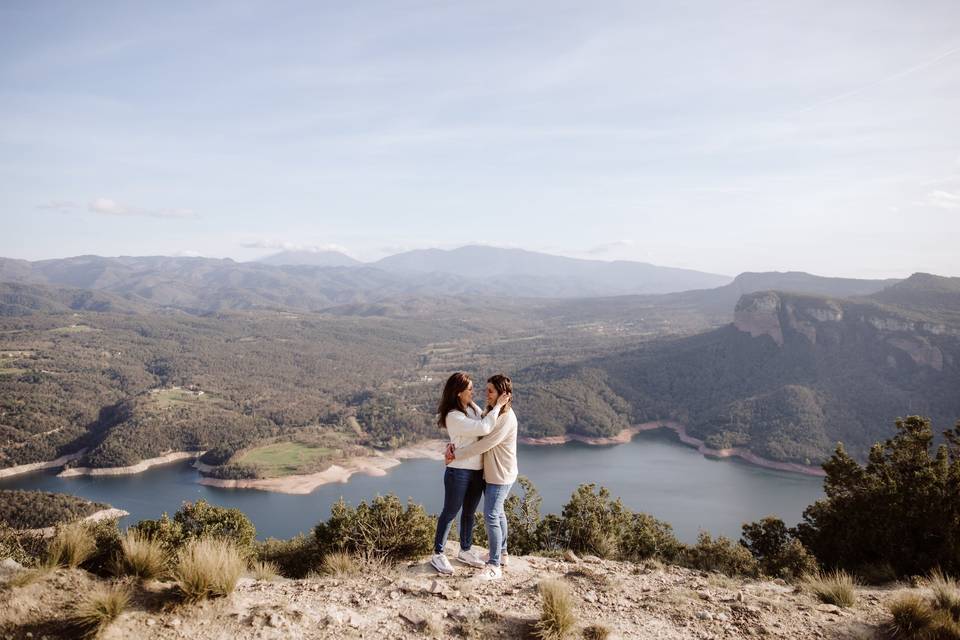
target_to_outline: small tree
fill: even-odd
[[[609,557],[618,554],[620,540],[630,524],[631,514],[624,506],[619,498],[613,500],[608,489],[601,486],[598,490],[595,484],[586,484],[578,487],[564,507],[562,513],[563,536],[573,551],[595,554],[602,557]]]
[[[806,574],[814,573],[818,569],[816,561],[799,540],[794,537],[795,532],[787,528],[782,520],[775,516],[768,516],[757,522],[744,524],[742,528],[743,534],[740,544],[747,548],[759,564],[760,571],[768,576],[784,578],[798,578]]]
[[[513,491],[505,502],[504,509],[508,524],[509,540],[509,551],[517,555],[526,555],[539,549],[539,541],[537,536],[538,528],[541,522],[540,509],[542,498],[533,483],[526,476],[519,476],[517,483],[523,492],[522,497]]]
[[[946,442],[931,455],[933,436],[930,420],[919,416],[896,420],[897,433],[893,438],[873,446],[866,465],[862,466],[850,457],[841,444],[823,466],[827,474],[824,485],[826,498],[806,508],[797,536],[825,566],[852,570],[889,563],[898,575],[924,574],[938,566],[949,572],[960,571],[960,423],[946,434]]]

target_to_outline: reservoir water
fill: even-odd
[[[646,512],[671,523],[680,540],[694,542],[700,529],[738,539],[742,524],[775,513],[791,526],[798,522],[805,507],[823,496],[821,478],[760,468],[734,459],[712,460],[679,442],[671,431],[640,432],[629,444],[600,447],[571,443],[562,446],[521,446],[518,452],[521,474],[529,477],[543,497],[542,513],[559,513],[577,486],[584,483],[603,485],[633,510]],[[431,514],[441,511],[443,462],[428,460],[407,460],[381,477],[356,474],[345,484],[323,485],[309,495],[290,495],[251,490],[211,488],[197,483],[199,475],[188,462],[156,467],[138,475],[58,478],[53,470],[0,480],[0,489],[30,489],[74,494],[90,500],[107,503],[131,513],[119,523],[121,527],[167,512],[172,515],[184,501],[203,499],[213,504],[239,508],[255,523],[258,537],[290,538],[300,532],[309,533],[318,521],[328,519],[330,506],[342,497],[351,505],[388,492],[423,504]]]

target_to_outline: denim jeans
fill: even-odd
[[[489,545],[489,564],[499,567],[502,554],[507,553],[507,537],[508,533],[506,516],[504,510],[504,503],[513,484],[500,485],[487,483],[484,492],[484,514],[485,524]]]
[[[475,470],[446,467],[444,474],[444,506],[438,519],[434,545],[434,553],[442,553],[453,520],[462,509],[460,521],[460,544],[462,550],[469,550],[472,545],[473,532],[476,510],[483,492],[484,483],[482,470]]]

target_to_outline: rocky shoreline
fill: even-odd
[[[75,453],[65,455],[51,461],[32,463],[1,469],[0,470],[0,479],[12,477],[41,470],[50,469],[61,467],[72,461],[81,458],[86,452],[86,448]]]
[[[98,511],[80,520],[87,523],[94,523],[102,520],[117,519],[128,516],[129,512],[121,509],[113,508],[109,508]],[[54,536],[56,531],[56,527],[46,527],[44,528],[23,530],[24,533],[37,534],[45,538],[49,538]]]
[[[707,446],[704,441],[687,434],[685,426],[673,421],[652,421],[629,427],[610,437],[592,437],[575,434],[537,438],[519,438],[520,443],[535,446],[546,446],[564,444],[568,442],[575,441],[594,446],[620,444],[628,443],[637,433],[661,429],[669,429],[675,432],[682,443],[695,448],[704,456],[714,458],[725,458],[736,457],[756,466],[776,470],[818,477],[822,477],[826,475],[821,467],[773,460],[761,457],[745,449],[739,448],[714,449]]]
[[[155,466],[163,465],[188,459],[197,458],[203,455],[202,451],[196,452],[180,451],[182,452],[171,452],[162,456],[143,460],[134,465],[122,467],[91,468],[87,467],[78,467],[65,469],[59,473],[57,477],[98,476],[131,475],[141,473]]]

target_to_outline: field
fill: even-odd
[[[319,462],[338,454],[338,450],[330,448],[294,442],[280,442],[248,450],[233,461],[238,464],[256,466],[265,477],[276,477],[316,471]]]
[[[158,408],[166,408],[177,405],[197,404],[207,402],[211,400],[211,396],[203,392],[196,392],[180,388],[172,388],[170,389],[160,389],[152,391],[152,396],[157,404]]]

